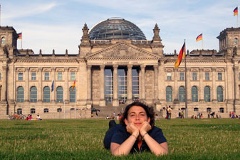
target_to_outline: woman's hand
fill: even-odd
[[[152,127],[151,126],[146,120],[144,123],[143,121],[143,124],[140,130],[140,132],[141,136],[142,136],[150,130],[151,130]]]
[[[129,134],[134,134],[135,137],[138,137],[139,133],[139,129],[132,123],[128,123],[126,127],[127,132],[131,133]]]

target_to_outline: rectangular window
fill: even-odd
[[[49,80],[49,74],[50,76],[49,72],[45,72],[44,75],[44,80],[47,81]]]
[[[139,71],[137,69],[133,68],[132,71],[132,92],[133,100],[138,100],[139,98]]]
[[[184,81],[185,80],[184,76],[184,72],[180,72],[180,81]]]
[[[36,72],[32,72],[31,75],[31,80],[36,80]]]
[[[198,73],[194,72],[192,74],[192,79],[193,81],[197,81],[197,74]]]
[[[218,80],[221,81],[222,79],[222,73],[218,73]]]
[[[167,80],[169,81],[173,80],[172,79],[171,73],[167,73]]]
[[[70,80],[76,80],[76,76],[75,72],[70,72]]]
[[[206,81],[210,80],[209,73],[210,72],[205,72],[205,80],[208,80]]]
[[[23,80],[23,73],[18,73],[18,80],[21,81]]]
[[[58,72],[57,75],[57,80],[62,80],[62,72]]]

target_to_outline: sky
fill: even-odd
[[[225,28],[238,27],[238,16],[233,16],[233,10],[240,4],[240,0],[20,0],[0,0],[1,8],[0,26],[13,26],[17,33],[22,32],[22,40],[18,40],[18,49],[31,49],[38,55],[41,48],[43,54],[51,54],[54,48],[56,54],[65,54],[66,48],[69,54],[78,54],[78,47],[80,43],[82,35],[82,28],[86,22],[89,30],[97,24],[112,17],[120,17],[133,23],[139,27],[145,35],[148,40],[152,40],[153,34],[153,29],[156,23],[160,30],[160,35],[164,49],[164,53],[171,54],[175,49],[178,53],[185,40],[187,50],[202,49],[211,49],[219,50],[219,43],[217,37]],[[196,37],[202,33],[204,40],[196,42]]]

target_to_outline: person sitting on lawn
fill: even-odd
[[[143,103],[139,102],[133,102],[126,107],[119,124],[116,124],[114,120],[109,121],[109,129],[106,133],[104,140],[104,147],[110,150],[112,154],[116,156],[127,155],[130,153],[148,151],[150,151],[157,156],[167,154],[168,152],[168,146],[167,141],[163,134],[162,130],[154,125],[155,120],[153,108],[148,106]]]
[[[36,119],[37,120],[42,120],[39,114],[37,114]]]

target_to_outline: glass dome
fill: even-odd
[[[140,40],[146,40],[146,38],[142,31],[134,24],[124,19],[118,18],[110,18],[112,19],[108,19],[99,23],[90,30],[89,35],[91,40],[104,40],[121,39]]]

